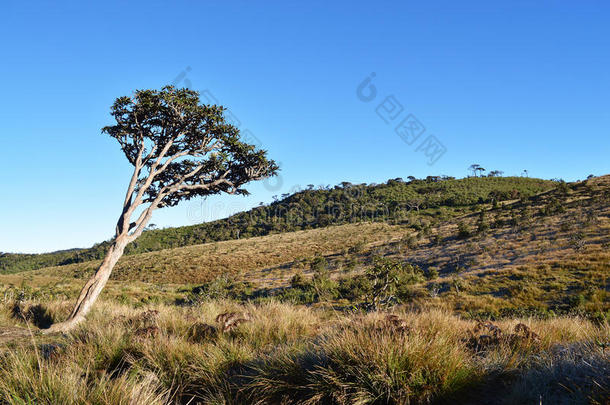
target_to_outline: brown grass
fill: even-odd
[[[544,403],[555,403],[568,397],[573,403],[590,400],[601,402],[608,391],[608,352],[600,344],[610,340],[609,325],[597,326],[583,319],[562,317],[551,320],[513,319],[494,323],[504,333],[525,327],[540,337],[515,344],[507,340],[500,340],[483,348],[471,348],[467,341],[477,322],[462,319],[441,310],[409,311],[397,308],[393,313],[343,314],[271,302],[261,305],[244,305],[229,301],[210,301],[197,307],[154,306],[140,309],[109,302],[99,304],[84,325],[66,336],[41,336],[0,344],[0,402],[10,404],[33,403],[97,403],[101,404],[210,403],[264,404],[297,403],[380,403],[413,404],[440,401],[444,403],[504,403],[505,398],[527,402],[542,396]],[[217,329],[212,333],[193,334],[193,325],[215,325],[217,316],[228,313],[250,314],[250,320],[224,332]],[[64,302],[52,302],[46,308],[54,317],[63,318],[70,307]],[[11,308],[5,305],[0,311],[6,319],[11,318]],[[154,326],[156,333],[141,333],[142,328]],[[602,369],[582,368],[582,360]],[[23,321],[14,320],[15,324],[25,326]]]
[[[159,282],[171,284],[199,283],[207,281],[220,274],[230,273],[239,274],[264,274],[267,270],[316,254],[329,255],[364,241],[369,247],[382,243],[404,234],[404,227],[380,223],[362,223],[328,227],[324,228],[236,240],[230,240],[123,257],[118,263],[111,279],[123,281]],[[99,265],[99,260],[42,269],[25,273],[7,276],[0,276],[0,279],[10,280],[14,283],[27,278],[39,278],[49,282],[73,277],[82,278],[94,271]]]

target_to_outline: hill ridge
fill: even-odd
[[[268,205],[256,207],[220,220],[200,224],[147,231],[126,248],[125,254],[129,255],[175,247],[196,245],[201,243],[288,232],[299,229],[308,229],[324,227],[329,225],[368,221],[399,221],[412,211],[418,212],[440,208],[446,209],[447,215],[478,203],[530,196],[541,191],[551,189],[556,182],[548,180],[518,177],[470,177],[458,179],[430,175],[427,179],[404,181],[399,178],[389,180],[382,184],[354,184],[343,182],[333,188],[301,190]],[[72,249],[43,254],[0,254],[0,274],[37,269],[49,266],[79,263],[102,258],[110,242],[103,242],[86,249]]]

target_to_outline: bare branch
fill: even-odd
[[[144,149],[144,143],[142,140],[139,150],[137,158],[134,167],[134,171],[127,190],[126,195],[124,202],[124,207],[128,206],[132,199],[136,184],[141,172],[142,166],[142,157]]]
[[[152,212],[158,207],[151,205],[141,214],[141,219],[139,219],[139,225],[136,221],[136,228],[131,234],[127,236],[127,241],[129,243],[138,238],[144,230],[147,224],[152,216]]]

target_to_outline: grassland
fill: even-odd
[[[313,263],[322,259],[324,270],[332,282],[323,287],[331,291],[323,299],[309,298],[298,302],[312,304],[317,302],[346,305],[363,298],[352,295],[347,297],[338,290],[337,282],[362,276],[379,256],[421,268],[421,277],[415,278],[403,290],[403,302],[418,306],[444,307],[470,316],[496,318],[502,315],[516,315],[575,312],[605,318],[610,311],[608,275],[610,267],[610,180],[607,176],[572,184],[557,183],[555,188],[530,197],[493,204],[483,203],[472,206],[464,214],[446,216],[441,208],[423,217],[416,212],[399,224],[371,222],[339,225],[307,230],[183,247],[122,257],[115,269],[106,296],[134,303],[173,302],[182,298],[194,287],[209,284],[220,277],[232,283],[247,283],[246,299],[263,298],[279,290],[289,288],[292,277],[299,272],[312,281],[316,272]],[[34,296],[42,294],[51,299],[74,297],[83,281],[99,266],[98,260],[0,276],[4,293],[9,290],[14,295],[21,291]]]
[[[0,404],[46,403],[143,404],[165,403],[190,404],[418,404],[422,403],[507,404],[605,404],[610,394],[610,299],[610,175],[572,184],[553,182],[553,188],[511,199],[484,199],[457,209],[441,205],[412,211],[400,221],[350,223],[127,255],[120,260],[99,304],[83,326],[66,335],[40,335],[37,330],[65,317],[84,280],[99,265],[97,260],[0,275]],[[245,322],[225,330],[218,314],[240,313]],[[379,283],[386,275],[393,280],[382,290]]]
[[[406,404],[429,403],[526,404],[603,404],[609,393],[609,354],[605,347],[610,338],[609,324],[595,325],[582,318],[513,319],[482,326],[440,310],[409,311],[396,307],[391,315],[381,312],[346,314],[271,302],[257,305],[223,301],[209,301],[196,306],[184,307],[157,305],[139,309],[110,302],[101,302],[86,323],[67,336],[33,336],[0,345],[0,403],[13,404],[166,404],[273,404],[302,403],[366,404],[371,403]],[[1,323],[24,327],[27,316],[19,317],[14,313],[27,314],[32,303],[22,302],[18,311],[8,304],[0,308]],[[248,313],[251,320],[224,332],[214,318],[228,311]],[[67,315],[69,302],[46,303],[44,316],[54,319]]]

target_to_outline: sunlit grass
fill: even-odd
[[[105,404],[136,403],[335,403],[339,404],[370,403],[422,403],[464,400],[481,391],[491,380],[499,378],[507,383],[504,393],[512,398],[528,398],[537,381],[544,379],[545,385],[538,390],[549,401],[569,394],[573,398],[600,398],[608,389],[607,374],[581,369],[575,356],[592,359],[598,364],[608,364],[608,353],[601,345],[609,340],[610,329],[607,324],[597,326],[584,319],[560,317],[551,320],[514,319],[498,322],[497,326],[508,336],[520,321],[539,334],[539,341],[525,342],[516,346],[504,341],[474,351],[469,342],[475,322],[462,319],[443,310],[407,312],[398,308],[394,313],[408,325],[408,330],[395,330],[385,320],[385,313],[343,314],[272,302],[256,305],[224,301],[210,301],[194,307],[156,305],[140,309],[109,302],[100,303],[86,322],[66,336],[35,336],[0,345],[0,403],[101,403]],[[215,316],[226,311],[247,311],[253,319],[228,332],[195,337],[191,332],[194,324],[216,325]],[[566,392],[560,383],[571,375],[579,375],[579,392]],[[64,302],[47,303],[52,317],[63,317],[66,310]],[[143,336],[138,332],[148,323],[159,330],[154,335]],[[5,305],[1,312],[3,319],[12,319]],[[24,322],[13,319],[15,325],[25,326]],[[564,363],[557,369],[557,355]]]

